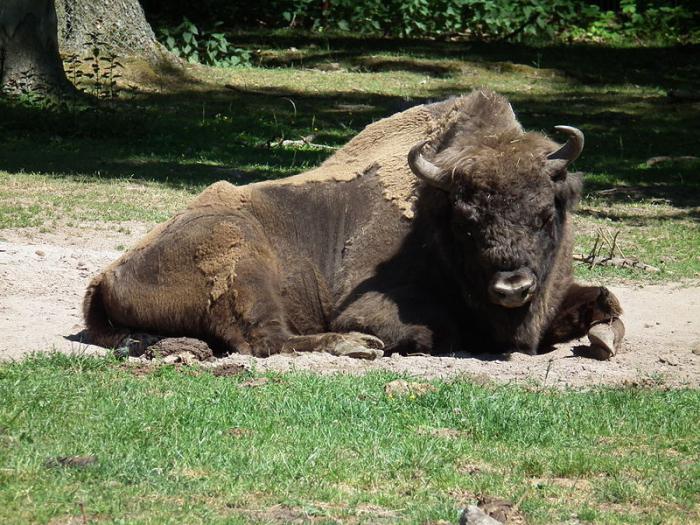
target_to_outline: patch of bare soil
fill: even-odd
[[[394,511],[370,504],[361,504],[355,507],[339,504],[332,504],[320,502],[316,502],[305,508],[285,505],[277,505],[261,508],[237,508],[233,511],[253,523],[280,524],[307,524],[311,523],[338,524],[383,523],[397,523],[398,515]]]
[[[245,371],[245,367],[241,365],[232,363],[227,363],[213,368],[212,372],[214,376],[221,377],[225,377],[236,376],[240,374]]]
[[[477,506],[487,515],[501,523],[508,525],[517,525],[526,523],[524,517],[518,509],[518,504],[499,498],[484,496],[479,498]]]
[[[97,457],[92,455],[88,456],[65,456],[48,459],[45,463],[46,468],[68,467],[83,468],[95,464],[97,461]]]
[[[224,367],[222,375],[244,369],[279,371],[307,370],[317,373],[339,373],[362,374],[372,370],[386,370],[426,379],[468,376],[480,381],[531,383],[562,387],[587,387],[597,385],[687,386],[700,387],[700,285],[696,283],[658,285],[623,285],[611,287],[624,307],[627,332],[624,351],[609,361],[597,361],[583,357],[587,341],[582,340],[560,345],[552,352],[536,356],[516,354],[509,357],[460,353],[448,356],[393,356],[370,361],[320,354],[279,355],[263,359],[240,355],[212,360],[206,346],[184,342],[179,346],[169,339],[159,343],[158,352],[170,361],[186,363],[196,361],[214,369]],[[146,232],[150,225],[129,223],[124,225],[88,225],[78,228],[61,228],[47,233],[34,229],[0,230],[0,326],[3,336],[0,342],[0,359],[16,359],[33,352],[59,351],[64,352],[99,353],[105,350],[81,343],[79,334],[83,328],[81,310],[82,296],[90,278],[122,253],[117,247],[131,245]]]

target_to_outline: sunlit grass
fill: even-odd
[[[521,387],[472,384],[466,381],[434,382],[435,392],[406,398],[385,396],[384,385],[395,376],[379,373],[360,377],[295,374],[270,376],[266,384],[252,389],[240,385],[252,376],[216,377],[198,368],[132,368],[104,359],[48,356],[0,367],[0,521],[30,523],[86,516],[108,522],[152,523],[173,520],[192,523],[284,522],[275,513],[284,508],[288,520],[309,515],[330,521],[423,523],[444,520],[454,523],[460,509],[482,495],[517,501],[531,524],[555,523],[575,518],[602,523],[689,523],[698,519],[698,419],[700,393],[691,390],[599,389],[585,392],[525,389]],[[83,468],[51,466],[47,459],[63,456],[95,456],[96,462]]]

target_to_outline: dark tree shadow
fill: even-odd
[[[456,95],[466,83],[444,82],[423,97],[412,98],[360,92],[351,89],[311,92],[304,89],[258,88],[229,88],[190,79],[186,70],[164,62],[159,72],[169,92],[133,93],[95,110],[66,110],[53,112],[0,102],[0,141],[0,171],[49,173],[53,176],[82,175],[155,181],[172,186],[199,188],[221,178],[238,184],[285,176],[313,167],[332,153],[326,150],[274,147],[276,141],[313,135],[316,143],[339,147],[369,123],[414,105]],[[645,167],[646,160],[657,155],[679,156],[696,154],[700,147],[700,108],[697,103],[677,101],[666,96],[661,90],[680,87],[700,90],[700,66],[697,61],[699,47],[655,48],[605,48],[594,46],[533,46],[416,40],[328,38],[308,35],[286,36],[244,32],[235,36],[236,44],[284,50],[293,47],[305,50],[304,67],[334,60],[371,71],[410,71],[441,78],[460,74],[459,67],[443,59],[477,62],[489,68],[515,68],[521,66],[558,69],[569,79],[560,95],[542,96],[516,90],[506,92],[525,128],[549,131],[557,124],[576,125],[586,133],[587,147],[576,168],[590,174],[586,179],[586,190],[603,201],[620,202],[636,198],[663,199],[677,207],[690,208],[700,205],[700,181],[697,162]],[[629,83],[658,87],[658,95],[649,97],[599,89],[601,84],[616,86]],[[301,63],[292,52],[261,60],[263,67],[287,67]],[[697,220],[697,212],[689,209],[688,216]]]

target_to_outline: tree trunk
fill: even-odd
[[[97,48],[101,54],[112,54],[122,56],[139,56],[145,58],[153,58],[156,53],[156,40],[152,29],[147,21],[139,0],[56,0],[56,10],[58,18],[58,34],[60,50],[65,53],[80,53]]]
[[[64,93],[72,91],[72,86],[66,77],[58,50],[57,19],[53,0],[0,0],[0,90],[11,93],[29,92],[54,93]]]

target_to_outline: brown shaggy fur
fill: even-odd
[[[579,196],[581,181],[545,159],[559,146],[542,135],[523,131],[506,99],[490,92],[480,90],[469,95],[411,109],[371,125],[315,170],[283,180],[237,187],[223,181],[210,186],[183,211],[156,229],[93,280],[85,296],[84,313],[91,341],[110,348],[124,344],[133,333],[202,338],[221,350],[265,356],[282,351],[322,350],[348,356],[348,344],[379,348],[382,340],[388,352],[448,352],[454,350],[535,352],[539,346],[583,335],[593,322],[620,316],[619,303],[607,290],[574,285],[571,268],[572,237],[567,214]],[[490,303],[485,290],[493,272],[529,267],[538,279],[538,292],[526,306],[508,309]],[[451,171],[455,191],[447,192],[421,183],[408,168],[406,157],[411,146],[429,137],[426,153],[435,164]]]

